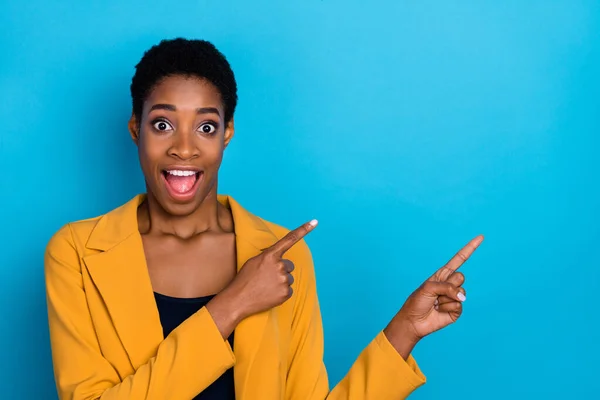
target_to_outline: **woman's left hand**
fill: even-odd
[[[472,254],[483,241],[483,236],[478,236],[473,239],[449,261],[446,265],[441,268],[410,295],[402,307],[384,331],[388,339],[405,359],[417,342],[425,336],[449,325],[456,321],[462,314],[462,303],[466,298],[466,292],[462,286],[465,280],[464,274],[456,271]]]

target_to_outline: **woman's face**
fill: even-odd
[[[145,178],[149,196],[154,197],[164,210],[170,214],[180,216],[188,215],[195,211],[209,194],[216,194],[217,175],[222,160],[223,152],[233,135],[233,120],[226,126],[224,119],[224,109],[220,91],[208,81],[193,77],[173,76],[164,79],[155,86],[144,103],[140,122],[133,116],[128,127],[137,145],[141,167]]]

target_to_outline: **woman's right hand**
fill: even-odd
[[[312,220],[291,231],[274,244],[246,262],[233,280],[223,291],[207,304],[207,308],[224,337],[228,337],[240,321],[249,316],[275,307],[283,303],[291,297],[293,292],[292,287],[294,280],[291,272],[295,269],[292,261],[283,258],[285,253],[315,228],[317,224],[317,220]]]

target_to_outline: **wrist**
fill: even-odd
[[[398,320],[394,319],[390,323],[384,330],[383,332],[387,339],[401,356],[403,359],[407,360],[414,348],[421,338],[416,334],[412,325],[410,322],[403,320]]]
[[[230,316],[235,325],[239,324],[242,320],[248,316],[245,310],[244,306],[244,302],[240,301],[240,296],[235,292],[227,288],[215,296],[215,300],[217,297],[219,302],[222,302],[226,313]]]
[[[242,309],[238,305],[239,303],[236,296],[232,296],[229,292],[223,291],[210,300],[206,307],[206,308],[211,315],[224,340],[228,338],[245,316]]]

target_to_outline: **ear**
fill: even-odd
[[[234,135],[234,130],[235,132],[234,125],[234,121],[233,116],[227,125],[224,134],[224,146],[227,147]]]
[[[140,130],[139,123],[137,119],[133,113],[132,114],[128,123],[128,129],[132,138],[136,145],[138,144],[139,140]]]

